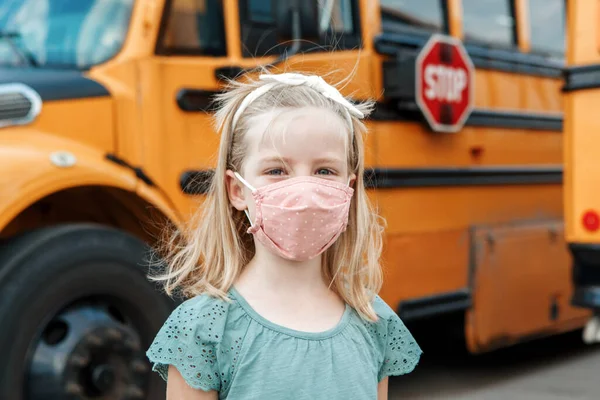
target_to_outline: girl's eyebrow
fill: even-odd
[[[334,156],[324,156],[326,157],[321,157],[313,159],[312,160],[313,163],[321,164],[322,163],[342,163],[346,161],[340,157]],[[286,164],[291,164],[294,162],[290,158],[274,156],[271,156],[260,159],[260,163],[268,163],[275,162],[280,163],[282,162]]]
[[[338,163],[342,163],[345,161],[341,157],[329,156],[327,157],[321,157],[312,159],[312,162],[318,164]],[[260,159],[260,163],[267,163],[276,162],[280,163],[282,162],[286,164],[293,164],[293,160],[289,159],[291,158],[273,156],[271,157],[267,157]]]
[[[266,157],[259,160],[261,163],[282,162],[287,164],[291,161],[287,158],[275,156],[269,156],[271,157]]]
[[[322,157],[315,159],[313,159],[313,162],[318,163],[340,163],[344,162],[344,159],[338,157],[332,156],[328,156],[330,157]]]

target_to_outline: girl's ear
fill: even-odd
[[[349,186],[352,188],[354,188],[356,181],[356,174],[352,173],[350,176],[349,181]]]
[[[233,207],[240,211],[242,211],[248,208],[246,203],[244,186],[240,183],[231,170],[227,170],[225,176],[225,183],[228,196],[230,202]]]

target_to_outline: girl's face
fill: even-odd
[[[274,110],[257,116],[250,120],[250,128],[245,135],[246,154],[240,173],[253,187],[257,188],[294,177],[311,176],[343,183],[354,183],[355,175],[350,173],[348,166],[348,148],[351,143],[348,123],[332,111],[311,107],[298,109],[286,110]],[[232,171],[227,171],[227,187],[231,203],[238,210],[248,209],[254,219],[254,203],[250,190],[237,181]]]

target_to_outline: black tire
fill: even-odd
[[[0,320],[2,324],[0,331],[0,399],[23,400],[34,398],[63,399],[87,399],[87,395],[78,390],[58,394],[54,392],[43,393],[39,379],[32,381],[33,360],[33,356],[49,326],[60,313],[81,304],[92,305],[103,312],[110,309],[110,314],[125,332],[134,332],[128,343],[138,350],[134,354],[147,365],[136,364],[144,394],[101,395],[99,399],[164,399],[165,385],[157,374],[150,371],[148,362],[143,355],[176,303],[158,291],[156,285],[147,280],[149,247],[138,239],[122,231],[93,224],[72,224],[41,229],[27,233],[0,243]],[[32,390],[37,390],[38,395],[32,395]],[[85,327],[77,326],[82,333]],[[70,335],[62,331],[63,337]]]

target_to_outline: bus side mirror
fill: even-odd
[[[320,35],[319,24],[318,0],[273,0],[273,6],[275,10],[277,33],[281,40],[318,40]]]

